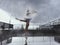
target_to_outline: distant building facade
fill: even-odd
[[[0,30],[8,30],[13,29],[13,24],[6,23],[4,22],[0,22]]]

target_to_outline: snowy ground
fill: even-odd
[[[54,41],[54,37],[28,37],[28,45],[60,45],[60,44]],[[25,38],[23,37],[13,37],[12,39],[12,43],[6,45],[24,45],[25,44],[24,40],[25,42]]]

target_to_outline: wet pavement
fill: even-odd
[[[30,45],[60,45],[59,43],[54,40],[54,37],[49,36],[51,37],[47,36],[41,37],[43,36],[39,37],[28,37],[27,43],[28,42],[27,44]],[[24,45],[25,43],[25,38],[23,37],[14,37],[13,36],[12,41],[10,44],[6,44],[9,45]]]
[[[51,32],[49,31],[35,31],[37,30],[33,31],[33,29],[31,32],[31,29],[28,33],[28,40],[27,41],[28,45],[60,45],[60,43],[56,42],[59,41],[60,41],[60,37],[55,37],[55,36],[59,36],[55,33],[54,34],[52,30]],[[19,31],[13,30],[15,31],[2,31],[2,34],[0,34],[0,45],[24,45],[25,43],[24,31]],[[10,43],[7,43],[7,39],[10,39],[8,38],[12,37],[12,39]],[[58,35],[60,36],[60,34]],[[55,35],[55,34],[56,34],[57,35]],[[58,38],[59,38],[59,39],[58,40]],[[56,40],[55,41],[55,39],[56,39]]]

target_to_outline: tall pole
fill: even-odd
[[[11,18],[11,17],[10,15],[9,24],[8,30],[10,30]]]

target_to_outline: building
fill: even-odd
[[[4,22],[0,22],[0,30],[8,30],[13,29],[13,24],[6,23]]]

